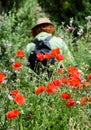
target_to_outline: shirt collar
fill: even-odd
[[[35,38],[35,39],[42,40],[40,39],[45,39],[47,37],[53,35],[51,34],[46,32],[42,32],[38,34]]]

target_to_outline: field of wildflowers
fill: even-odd
[[[65,26],[64,24],[57,26],[57,30],[56,35],[59,35],[67,43],[69,48],[73,55],[77,64],[76,66],[71,66],[73,65],[68,64],[66,70],[63,66],[58,66],[59,62],[61,63],[65,58],[64,56],[59,54],[59,48],[52,50],[50,54],[44,54],[46,55],[38,54],[37,57],[42,61],[44,58],[49,59],[52,57],[54,57],[56,61],[54,65],[48,65],[48,67],[43,67],[43,72],[41,69],[39,74],[37,74],[31,70],[28,66],[27,60],[25,56],[24,49],[26,45],[32,38],[28,36],[29,34],[29,26],[32,26],[33,22],[39,17],[38,11],[43,15],[40,8],[35,8],[34,13],[30,10],[30,6],[29,9],[27,1],[23,8],[18,9],[20,10],[15,14],[10,12],[7,16],[6,14],[2,15],[2,19],[0,22],[0,39],[1,37],[0,44],[0,130],[91,130],[91,16],[86,16],[87,24],[83,26],[75,27],[73,25],[73,18],[70,19],[69,25]],[[31,21],[31,23],[26,21],[26,13],[30,13],[30,17],[27,17],[28,21]],[[35,5],[35,2],[32,2],[31,7]],[[47,70],[52,73],[48,76]],[[76,30],[76,36],[74,35]]]
[[[23,50],[17,50],[16,52],[11,59],[7,59],[10,61],[9,66],[7,63],[7,68],[3,68],[3,64],[1,67],[2,67],[2,71],[0,71],[0,98],[1,102],[0,111],[0,115],[1,119],[0,124],[0,129],[3,130],[30,130],[28,129],[37,130],[52,130],[50,129],[57,130],[61,129],[64,130],[71,130],[69,129],[76,130],[82,130],[87,129],[85,130],[90,130],[91,126],[90,122],[91,120],[91,73],[90,73],[84,77],[85,73],[78,68],[74,66],[68,66],[67,70],[61,67],[57,68],[56,64],[60,61],[64,59],[63,55],[58,54],[59,50],[58,48],[53,50],[52,51],[50,55],[46,54],[45,55],[39,54],[37,55],[40,60],[42,60],[45,58],[50,59],[48,58],[55,57],[56,61],[55,65],[49,66],[48,65],[48,69],[52,71],[52,73],[51,77],[48,76],[46,72],[46,67],[44,73],[41,72],[40,75],[38,75],[28,68],[27,63],[24,52]],[[10,47],[9,51],[11,49],[11,45]]]

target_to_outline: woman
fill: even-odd
[[[49,41],[49,42],[51,49],[60,48],[61,55],[62,54],[63,54],[65,58],[60,64],[62,64],[64,67],[69,64],[74,65],[75,65],[75,62],[73,57],[67,46],[64,41],[60,38],[53,35],[55,31],[55,27],[53,23],[51,23],[51,22],[48,18],[44,17],[46,18],[39,18],[36,24],[31,30],[32,35],[34,39],[43,40],[47,38],[48,36],[52,36],[52,37]],[[35,49],[35,45],[32,41],[31,43],[28,43],[28,46],[27,44],[25,52],[27,59],[28,59],[30,55],[30,53]]]

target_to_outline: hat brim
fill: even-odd
[[[51,23],[46,22],[44,23],[38,24],[31,28],[31,30],[33,30],[38,27],[45,24],[46,25],[53,25],[51,26],[56,27]]]

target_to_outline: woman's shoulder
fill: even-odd
[[[36,45],[32,42],[31,42],[29,43],[28,43],[26,47],[31,47]]]
[[[55,36],[53,36],[52,39],[52,41],[59,43],[63,43],[64,41],[61,37]]]

